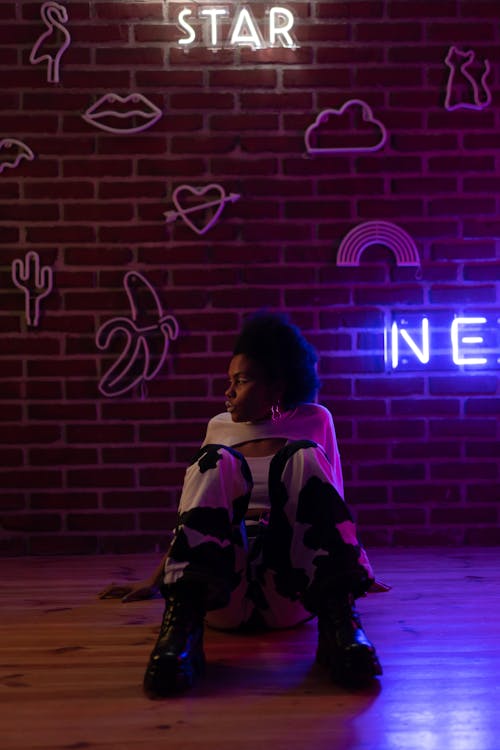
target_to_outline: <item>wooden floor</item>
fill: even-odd
[[[242,635],[207,632],[208,673],[186,697],[156,701],[148,700],[141,691],[142,673],[156,634],[163,607],[161,599],[125,604],[115,600],[99,601],[96,595],[105,583],[143,576],[154,565],[151,556],[1,559],[0,674],[0,746],[2,750],[75,750],[87,748],[94,750],[206,750],[500,750],[500,549],[439,551],[373,550],[370,555],[379,577],[393,586],[391,592],[371,594],[359,603],[365,629],[377,647],[385,671],[377,686],[357,692],[345,691],[329,683],[326,674],[313,663],[317,629],[314,621],[296,630],[262,635]]]

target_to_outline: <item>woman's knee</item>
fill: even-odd
[[[179,506],[179,513],[201,506],[214,507],[227,507],[234,523],[240,523],[246,510],[252,487],[252,477],[246,461],[240,453],[227,446],[215,444],[208,444],[199,450],[186,471]]]

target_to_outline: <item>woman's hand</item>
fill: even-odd
[[[368,593],[382,593],[391,590],[392,586],[381,581],[376,579],[371,586],[368,591]]]
[[[113,582],[104,589],[98,595],[100,599],[121,599],[123,603],[153,598],[159,594],[163,577],[166,555],[164,555],[153,573],[147,578],[136,582],[124,584],[116,584]]]
[[[98,595],[100,599],[120,599],[125,603],[154,598],[158,593],[159,589],[157,584],[148,579],[143,581],[127,584],[118,584],[112,583],[105,588]]]

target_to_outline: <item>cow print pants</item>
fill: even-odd
[[[257,615],[270,628],[290,627],[314,616],[328,598],[351,593],[357,598],[365,593],[373,581],[373,573],[365,551],[358,541],[352,516],[344,501],[333,485],[333,470],[324,452],[315,442],[304,440],[289,443],[272,458],[269,473],[270,511],[260,520],[257,534],[249,540],[245,520],[252,487],[252,477],[246,460],[237,450],[223,445],[207,444],[199,451],[186,471],[178,512],[178,521],[165,564],[164,584],[168,586],[180,580],[204,584],[207,591],[207,624],[222,629],[236,628]]]

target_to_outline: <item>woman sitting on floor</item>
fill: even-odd
[[[316,353],[298,329],[281,315],[261,313],[248,320],[237,339],[230,364],[225,412],[211,419],[201,448],[187,469],[179,505],[177,526],[166,557],[150,581],[129,588],[128,599],[150,596],[158,585],[166,602],[159,634],[146,669],[143,688],[152,696],[169,695],[189,687],[204,664],[203,640],[204,624],[220,629],[231,629],[256,621],[270,628],[288,628],[318,616],[317,661],[328,667],[335,682],[358,683],[383,673],[374,648],[366,636],[354,606],[355,599],[365,594],[375,581],[366,553],[358,541],[354,521],[343,499],[342,471],[332,418],[328,410],[316,402],[318,386]],[[101,595],[114,595],[112,586]]]

